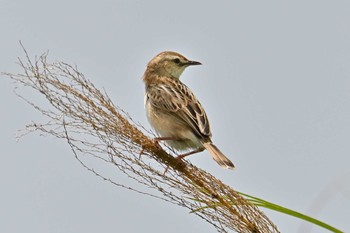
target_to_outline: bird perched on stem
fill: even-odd
[[[207,149],[218,164],[225,168],[234,168],[233,164],[211,141],[211,132],[207,116],[202,106],[190,89],[178,79],[187,67],[194,65],[201,65],[200,62],[189,60],[177,52],[165,51],[154,57],[148,64],[145,72],[143,78],[146,90],[145,97],[145,106],[148,119],[150,123],[160,137],[155,138],[155,141],[163,141],[174,149],[185,153],[178,155],[177,158],[181,159],[189,155],[197,153]]]

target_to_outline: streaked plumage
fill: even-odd
[[[188,151],[184,154],[178,156],[181,158],[206,149],[210,152],[214,160],[221,166],[228,168],[234,168],[233,163],[211,142],[211,132],[209,122],[206,114],[200,103],[189,88],[179,80],[180,76],[186,67],[193,65],[200,65],[200,62],[190,61],[183,56],[175,52],[170,52],[166,51],[159,54],[149,62],[143,78],[146,87],[145,104],[148,120],[152,126],[160,136],[159,140],[163,140],[171,147],[179,151]]]

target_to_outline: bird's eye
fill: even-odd
[[[173,63],[180,64],[180,59],[176,58],[172,60],[175,62]]]

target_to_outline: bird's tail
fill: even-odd
[[[215,145],[210,142],[205,142],[207,143],[203,143],[203,146],[209,151],[212,156],[212,157],[220,166],[228,169],[232,169],[235,167],[233,163],[218,149]]]

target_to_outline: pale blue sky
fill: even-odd
[[[143,102],[144,87],[141,79],[146,63],[160,51],[169,50],[180,52],[190,59],[201,61],[204,65],[187,69],[181,79],[195,92],[205,109],[211,122],[214,142],[230,157],[237,167],[235,171],[222,170],[206,152],[190,157],[191,162],[211,173],[239,191],[254,195],[316,217],[345,231],[350,232],[350,64],[350,1],[218,1],[214,2],[194,1],[48,1],[0,0],[0,26],[1,30],[0,57],[0,71],[17,73],[21,71],[15,63],[18,56],[24,57],[18,42],[20,39],[30,54],[37,55],[49,50],[51,59],[75,64],[96,86],[105,88],[111,98],[135,119],[150,128],[144,113]],[[0,232],[31,232],[35,233],[60,232],[70,233],[83,232],[215,232],[214,228],[185,209],[118,188],[92,175],[79,165],[65,142],[49,137],[40,137],[34,134],[23,138],[18,144],[15,140],[15,133],[27,123],[44,119],[41,115],[13,94],[13,86],[8,79],[1,78],[0,102],[2,111],[0,118],[2,122],[0,156]],[[315,228],[309,231],[296,219],[264,210],[282,232],[328,232]],[[127,178],[120,177],[122,182],[128,182]],[[38,98],[39,103],[46,101]]]

